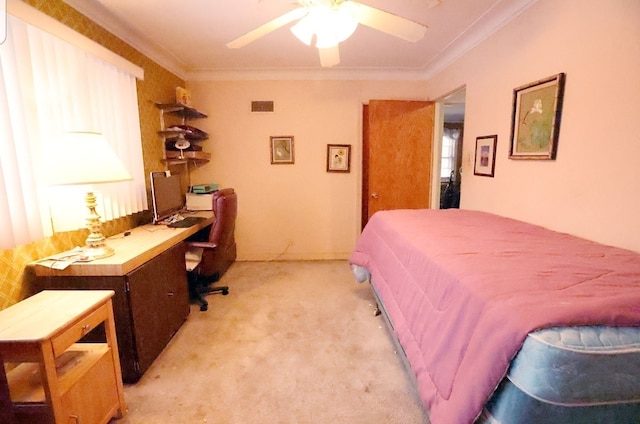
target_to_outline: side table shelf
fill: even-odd
[[[0,312],[0,357],[4,365],[0,369],[0,422],[5,423],[95,423],[106,424],[114,417],[122,417],[126,413],[111,299],[115,292],[107,290],[45,290],[15,305]],[[104,324],[105,343],[84,343],[78,341],[95,328]]]

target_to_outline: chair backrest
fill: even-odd
[[[209,232],[208,241],[216,246],[214,249],[204,249],[200,263],[194,271],[200,275],[216,278],[216,280],[221,277],[236,259],[235,224],[237,213],[237,195],[233,189],[228,188],[214,192],[213,199],[213,210],[215,215],[215,219]]]
[[[215,218],[212,228],[209,234],[209,242],[216,243],[221,249],[235,242],[234,236],[235,226],[235,222],[237,215],[237,195],[233,188],[224,188],[213,193],[213,204],[212,206]]]

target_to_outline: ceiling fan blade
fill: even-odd
[[[327,48],[318,48],[320,58],[321,66],[324,67],[331,67],[336,65],[340,63],[339,45],[335,45],[335,46]]]
[[[277,29],[287,24],[303,17],[307,13],[307,9],[304,7],[299,7],[278,17],[255,29],[226,44],[227,48],[240,48]]]
[[[359,23],[372,28],[411,42],[417,42],[425,35],[427,28],[426,26],[399,16],[361,3],[353,2],[357,4],[359,9],[358,16]]]

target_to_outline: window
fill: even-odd
[[[56,139],[66,131],[90,130],[102,133],[125,164],[134,179],[128,182],[101,185],[99,190],[102,194],[100,216],[109,220],[144,210],[147,206],[136,90],[136,76],[90,53],[9,14],[7,22],[7,38],[0,48],[0,172],[0,248],[6,249],[42,239],[56,231],[71,230],[83,227],[87,208],[70,206],[59,191],[53,197],[38,173],[41,149],[47,143],[56,143]]]
[[[457,149],[461,133],[461,129],[457,128],[449,128],[445,127],[443,132],[441,160],[441,179],[448,181],[453,170],[457,168]]]

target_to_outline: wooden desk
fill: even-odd
[[[4,423],[63,423],[74,422],[107,423],[114,416],[122,417],[126,413],[111,299],[114,293],[110,291],[56,291],[41,292],[0,312],[0,421]],[[103,323],[106,336],[101,343],[77,343],[84,335]],[[7,374],[3,363],[15,364]]]
[[[78,262],[62,270],[46,267],[46,262],[36,261],[30,264],[35,276],[32,286],[35,292],[46,289],[109,289],[115,292],[113,302],[117,335],[123,379],[126,383],[134,383],[141,377],[185,320],[190,312],[188,286],[186,277],[183,240],[213,223],[213,214],[209,212],[197,212],[197,216],[203,216],[207,219],[191,227],[185,228],[170,228],[164,225],[146,225],[133,229],[128,237],[121,234],[108,238],[107,243],[115,249],[115,255],[86,263]]]

